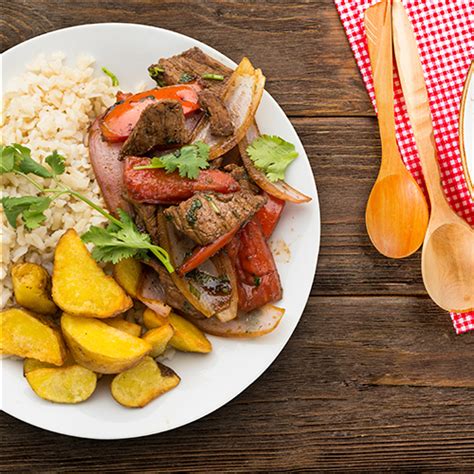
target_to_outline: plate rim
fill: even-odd
[[[236,392],[225,398],[224,402],[201,413],[192,416],[190,420],[179,423],[171,427],[157,431],[150,427],[141,433],[126,435],[121,434],[116,436],[108,435],[103,436],[75,434],[66,428],[59,429],[46,426],[42,423],[29,420],[17,413],[10,413],[3,405],[3,369],[3,360],[0,358],[0,378],[2,382],[2,389],[0,393],[0,404],[2,411],[15,418],[32,426],[51,432],[63,435],[84,439],[114,440],[127,439],[156,435],[186,426],[199,420],[222,408],[246,390],[262,376],[276,360],[286,346],[300,322],[309,299],[316,274],[317,263],[319,258],[321,235],[321,214],[318,191],[315,177],[311,167],[311,163],[299,135],[287,115],[275,99],[265,90],[264,94],[271,103],[278,108],[288,121],[295,133],[305,153],[307,162],[310,168],[313,179],[314,191],[313,197],[317,234],[312,236],[316,243],[315,247],[316,251],[311,263],[312,278],[302,308],[295,325],[289,332],[283,345],[271,356],[271,360],[248,382],[240,386]],[[195,45],[211,52],[216,58],[236,67],[236,63],[228,57],[211,46],[196,39],[191,36],[161,27],[137,23],[111,22],[98,22],[71,26],[54,30],[35,36],[13,46],[1,53],[1,60],[15,53],[16,49],[27,46],[41,38],[56,35],[66,31],[85,29],[92,27],[119,27],[123,28],[136,27],[161,31],[181,39],[192,40]]]

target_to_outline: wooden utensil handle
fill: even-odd
[[[393,0],[392,15],[393,27],[394,50],[398,67],[398,71],[407,109],[421,162],[422,169],[431,201],[437,200],[441,205],[447,205],[442,187],[436,149],[428,95],[424,79],[423,71],[412,27],[401,0]]]
[[[382,0],[382,2],[371,7],[366,12],[364,19],[365,29],[368,43],[368,47],[372,70],[382,147],[397,147],[395,132],[394,105],[393,76],[393,64],[391,20],[391,4],[390,0]]]

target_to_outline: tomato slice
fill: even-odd
[[[267,201],[265,205],[255,214],[255,219],[259,222],[264,235],[267,240],[272,234],[279,220],[286,202],[271,195],[267,194]]]
[[[200,87],[196,84],[184,84],[154,89],[131,95],[127,97],[120,103],[115,104],[106,114],[102,120],[101,125],[101,130],[105,139],[110,142],[121,142],[127,139],[138,120],[143,110],[151,103],[159,100],[168,99],[173,99],[178,101],[182,104],[184,115],[189,114],[199,109],[198,94]]]

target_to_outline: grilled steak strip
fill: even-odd
[[[229,113],[222,99],[210,90],[203,89],[198,96],[201,107],[209,116],[209,120],[211,132],[213,135],[226,137],[232,135],[234,131],[234,127]]]
[[[213,91],[219,96],[221,96],[226,86],[228,77],[232,74],[232,70],[206,54],[198,48],[194,47],[178,55],[173,56],[169,58],[161,58],[157,65],[164,70],[160,78],[161,85],[170,85],[198,80],[201,86]],[[224,76],[224,81],[200,78],[205,74],[216,74]]]
[[[121,152],[122,156],[130,155],[139,156],[143,155],[157,146],[186,143],[188,138],[183,110],[179,102],[171,99],[166,99],[148,105],[142,112],[138,121],[134,127],[131,134],[124,143]]]
[[[230,194],[206,193],[200,192],[177,206],[172,206],[164,211],[165,216],[173,222],[177,229],[189,237],[200,245],[207,245],[249,219],[266,201],[266,197],[254,194],[246,189],[236,193]]]

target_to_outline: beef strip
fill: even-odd
[[[228,173],[229,173],[232,178],[239,183],[241,189],[246,189],[246,190],[254,192],[255,194],[259,192],[259,187],[251,181],[249,176],[244,167],[233,164],[228,164],[223,169]]]
[[[135,212],[134,219],[135,223],[140,231],[144,231],[150,235],[151,240],[153,244],[159,245],[159,238],[157,216],[157,212],[158,208],[156,205],[139,203],[133,201],[129,201],[133,203],[133,208]]]
[[[173,56],[169,58],[161,58],[157,65],[165,70],[160,76],[160,85],[170,85],[198,80],[201,86],[214,92],[221,97],[226,87],[228,78],[232,74],[232,70],[206,54],[198,48],[194,47],[178,55]],[[216,74],[224,76],[224,81],[200,78],[205,74]]]
[[[205,89],[200,91],[198,96],[201,107],[209,116],[209,121],[211,133],[216,136],[221,136],[226,137],[232,135],[234,131],[234,127],[229,113],[225,105],[220,97],[210,90]]]
[[[163,265],[156,260],[152,258],[143,263],[147,264],[150,267],[157,273],[163,290],[165,294],[165,303],[184,314],[191,315],[195,317],[201,318],[204,316],[190,304],[179,290],[174,283],[170,275]]]
[[[130,135],[124,143],[121,152],[122,156],[130,155],[139,156],[143,155],[157,146],[168,146],[172,144],[181,144],[186,143],[188,138],[182,106],[177,100],[166,99],[150,104],[144,109],[139,118]]]
[[[200,192],[177,206],[172,206],[164,211],[166,217],[172,221],[177,229],[182,232],[200,245],[207,245],[247,220],[265,204],[266,197],[257,195],[247,190],[244,190],[231,194],[208,193]]]

